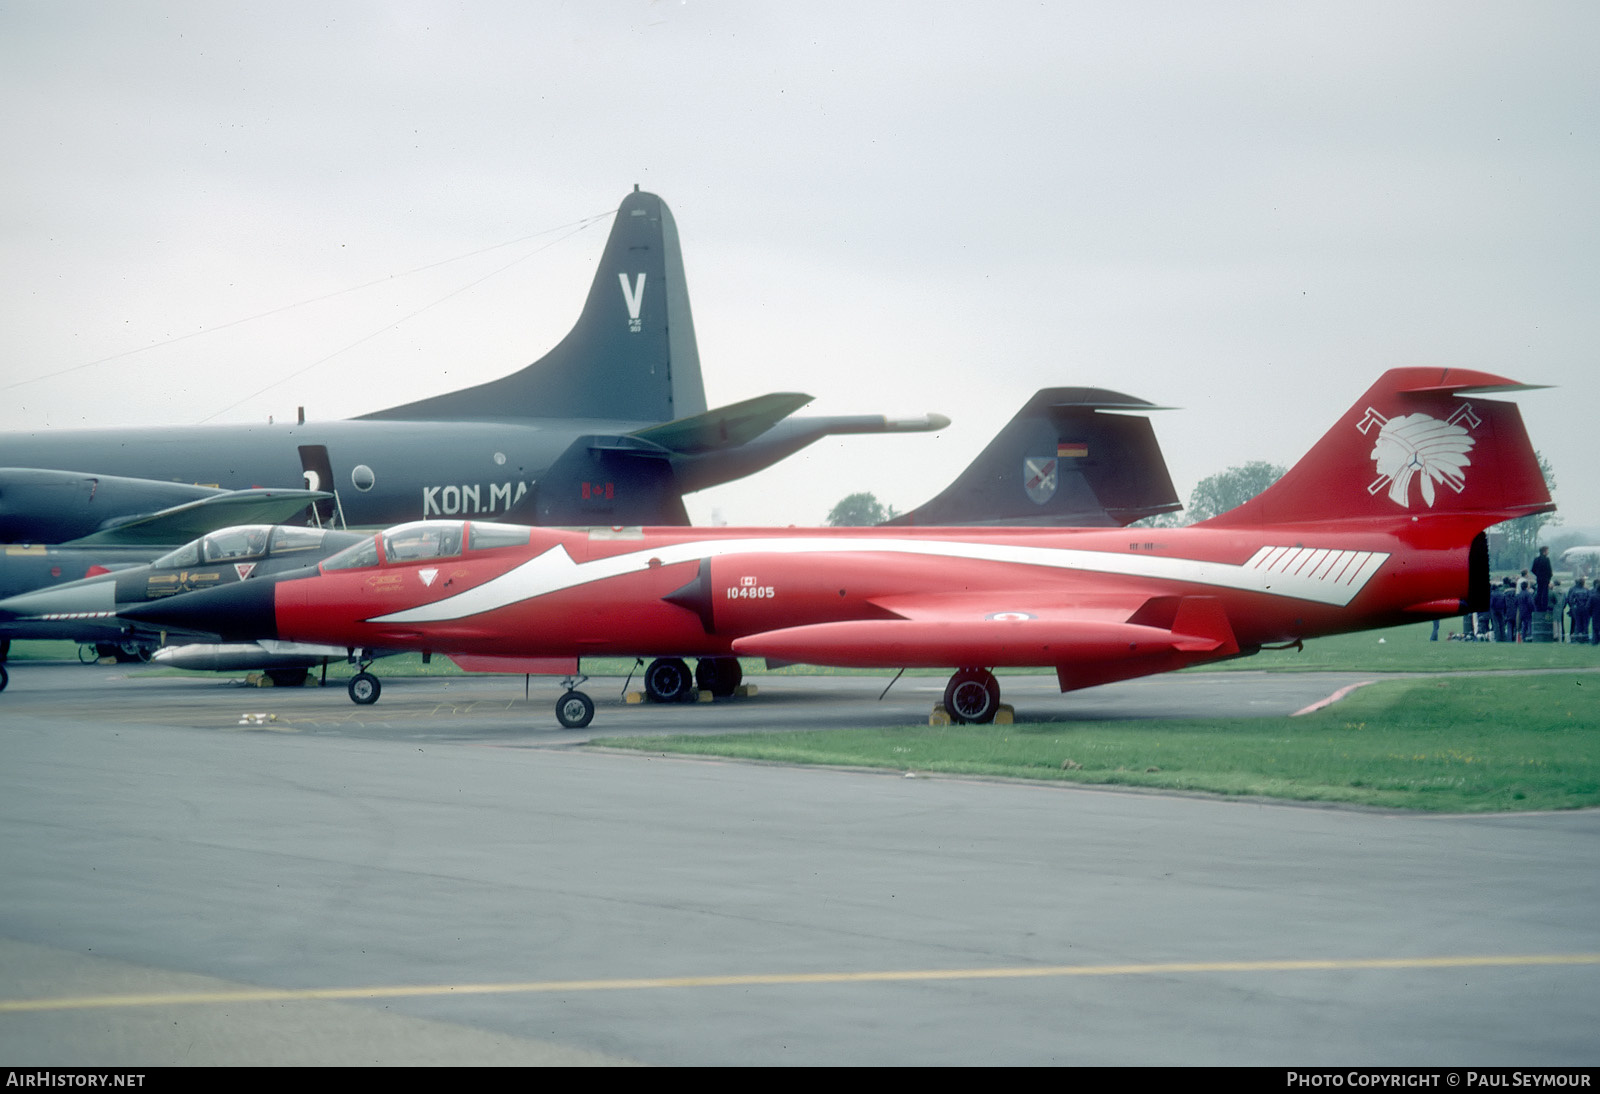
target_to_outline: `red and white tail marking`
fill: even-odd
[[[1342,550],[1302,547],[1263,546],[1244,565],[1243,569],[1260,571],[1279,576],[1299,589],[1359,591],[1389,556],[1381,552]],[[1289,594],[1314,599],[1326,599],[1322,596],[1307,596],[1306,591],[1296,591]],[[1284,588],[1273,586],[1273,591],[1290,592]]]

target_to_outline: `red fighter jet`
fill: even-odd
[[[243,638],[270,638],[364,649],[410,649],[457,654],[561,658],[572,673],[582,655],[655,655],[652,672],[688,682],[685,657],[700,657],[701,685],[730,692],[739,655],[852,668],[957,667],[945,691],[945,709],[958,722],[992,721],[1000,702],[996,666],[1052,666],[1064,691],[1240,656],[1269,645],[1480,610],[1490,588],[1485,527],[1554,507],[1515,405],[1480,396],[1527,386],[1474,370],[1408,368],[1385,373],[1294,468],[1260,496],[1218,517],[1182,529],[887,528],[566,530],[438,521],[396,527],[321,563],[316,573],[189,594],[142,610],[139,619]],[[569,683],[556,708],[563,725],[587,725],[594,705]]]

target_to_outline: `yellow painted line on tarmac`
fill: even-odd
[[[835,984],[891,983],[984,980],[1276,972],[1437,969],[1600,965],[1600,953],[1529,955],[1479,955],[1431,957],[1042,966],[806,973],[792,973],[548,981],[479,984],[378,986],[361,988],[271,989],[130,994],[10,1000],[0,1000],[0,1013],[263,1002],[348,1000],[505,994],[558,994],[603,991]]]

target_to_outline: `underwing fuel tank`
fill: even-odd
[[[165,667],[201,671],[251,671],[318,666],[326,660],[345,660],[347,649],[287,642],[266,641],[258,643],[193,644],[164,647],[151,654],[151,662]]]

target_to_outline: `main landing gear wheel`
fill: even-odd
[[[93,664],[97,662],[100,655],[96,646],[91,644],[80,644],[77,652],[80,663],[87,664]]]
[[[4,691],[8,683],[8,674],[2,663],[0,665],[0,691]]]
[[[993,721],[1000,704],[1000,689],[993,675],[985,669],[961,669],[950,678],[944,693],[944,704],[946,712],[955,723],[987,724]]]
[[[595,708],[592,700],[584,693],[574,690],[569,690],[558,699],[556,706],[556,716],[561,725],[570,729],[580,729],[586,727],[592,720]]]
[[[717,698],[727,698],[734,694],[742,679],[742,668],[737,658],[727,657],[702,658],[698,661],[695,672],[695,681],[699,689],[709,691]]]
[[[309,677],[309,670],[305,668],[290,668],[288,669],[268,669],[265,674],[272,682],[275,687],[303,687]]]
[[[378,678],[363,670],[350,679],[348,686],[349,696],[353,702],[359,705],[370,705],[377,701],[381,693],[381,683]]]
[[[653,661],[648,667],[644,675],[644,684],[646,695],[651,701],[661,703],[680,702],[687,698],[692,686],[692,679],[686,662],[676,658],[663,658]]]

